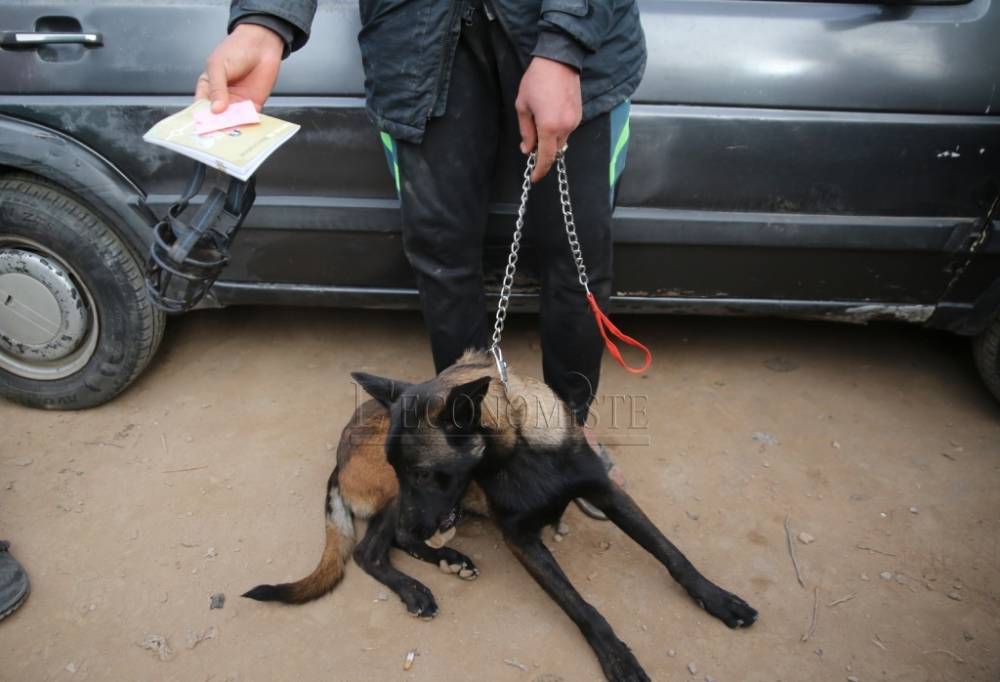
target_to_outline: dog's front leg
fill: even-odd
[[[364,537],[354,550],[355,561],[371,576],[395,592],[402,600],[411,614],[424,619],[430,619],[437,615],[438,607],[430,590],[420,582],[404,574],[391,565],[389,555],[395,534],[396,520],[395,508],[390,507],[371,517]]]
[[[596,654],[606,678],[612,682],[649,682],[649,678],[627,645],[619,639],[603,616],[579,594],[565,575],[552,555],[537,535],[527,536],[505,536],[508,546],[536,581],[576,624]]]
[[[469,557],[448,547],[443,547],[435,549],[422,542],[405,544],[397,542],[396,546],[417,559],[437,565],[442,572],[456,575],[464,580],[474,580],[479,577],[479,570]]]
[[[702,575],[675,545],[671,543],[649,519],[629,496],[615,483],[609,481],[606,489],[599,493],[588,495],[587,499],[604,512],[608,518],[663,564],[674,579],[704,608],[711,614],[733,628],[751,626],[758,617],[757,612],[742,599],[716,585]]]

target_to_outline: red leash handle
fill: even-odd
[[[626,371],[635,374],[640,374],[646,371],[650,366],[652,359],[651,351],[642,343],[619,330],[603,312],[600,308],[592,292],[587,291],[587,300],[593,312],[599,330],[609,352]],[[609,336],[608,332],[619,340],[642,351],[645,355],[645,360],[641,367],[632,367],[625,361],[619,348]]]

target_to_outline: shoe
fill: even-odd
[[[594,451],[603,463],[610,478],[617,483],[623,490],[627,484],[620,470],[612,459],[609,451],[602,443],[594,442]],[[602,521],[608,521],[607,516],[598,508],[584,498],[577,498],[573,500],[582,513],[595,520]]]
[[[22,567],[9,552],[9,542],[0,540],[0,620],[2,620],[19,608],[26,599],[30,591],[30,585],[27,575]]]

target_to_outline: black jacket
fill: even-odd
[[[362,28],[358,37],[363,59],[368,110],[376,126],[394,137],[419,143],[427,119],[443,113],[450,79],[450,68],[461,25],[462,13],[471,0],[359,0]],[[500,21],[526,66],[532,55],[554,59],[578,68],[581,74],[584,120],[605,113],[630,96],[639,84],[645,65],[645,44],[635,0],[485,0],[487,10]],[[278,32],[286,41],[286,55],[307,43],[317,0],[232,0],[229,29],[240,23],[260,23]]]

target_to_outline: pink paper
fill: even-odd
[[[200,135],[220,130],[243,125],[259,123],[259,116],[252,101],[240,101],[232,104],[220,114],[213,114],[210,108],[206,108],[195,113],[194,117],[196,133]]]

